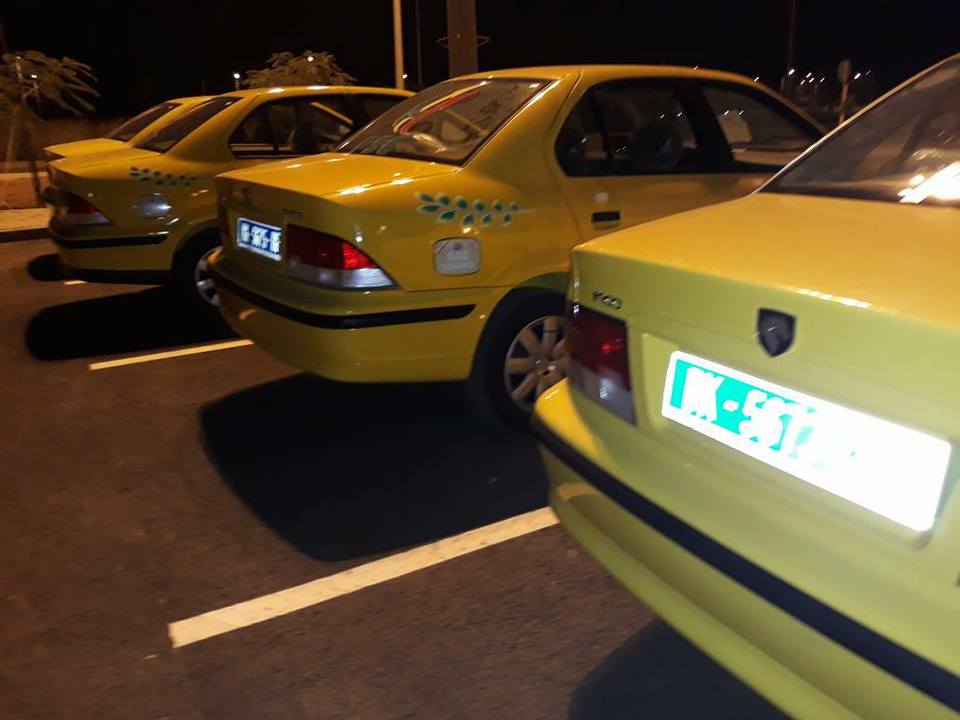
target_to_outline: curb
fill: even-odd
[[[24,228],[2,231],[0,231],[0,243],[4,243],[48,238],[50,237],[49,230],[45,227],[39,227],[35,228]]]

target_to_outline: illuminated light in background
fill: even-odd
[[[909,181],[909,186],[916,186],[920,184],[925,180],[925,176],[921,174],[914,175]]]
[[[310,62],[314,62],[314,58],[315,59],[313,55],[309,55],[307,58],[307,61]]]
[[[795,69],[792,68],[788,70],[788,76],[792,76],[795,72]]]
[[[926,180],[920,175],[911,178],[910,184],[919,177],[922,180],[913,187],[904,188],[898,193],[901,198],[900,202],[907,204],[918,204],[930,198],[948,201],[960,200],[960,162],[954,162],[939,171]]]
[[[862,75],[860,72],[858,72],[854,75],[853,79],[856,80],[860,79]]]

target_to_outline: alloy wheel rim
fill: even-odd
[[[209,258],[215,252],[217,248],[212,248],[205,253],[198,261],[194,270],[194,282],[196,291],[205,302],[212,306],[219,307],[220,299],[209,269]]]
[[[566,376],[568,351],[565,319],[555,314],[538,318],[527,324],[515,337],[510,345],[504,362],[503,375],[507,393],[515,404],[526,412],[530,412],[536,399],[544,392]]]

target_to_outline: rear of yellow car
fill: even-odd
[[[757,195],[623,231],[575,249],[571,290],[571,377],[539,399],[534,420],[551,480],[550,502],[564,525],[614,575],[675,627],[794,718],[948,718],[960,711],[960,498],[956,497],[956,443],[960,433],[960,313],[954,281],[960,257],[960,160],[950,139],[960,137],[960,127],[946,110],[960,93],[960,62],[953,60],[910,83],[817,147]]]

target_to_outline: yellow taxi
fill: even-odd
[[[213,262],[225,317],[239,331],[281,359],[326,378],[356,382],[469,380],[470,393],[485,410],[509,423],[525,423],[536,395],[563,376],[565,349],[562,318],[570,247],[598,235],[672,213],[745,195],[821,135],[814,122],[759,84],[729,73],[661,66],[531,67],[476,74],[440,83],[403,102],[330,153],[318,157],[228,173],[217,178],[225,246]]]
[[[128,143],[134,143],[200,102],[208,100],[211,96],[195,96],[168,100],[151,107],[125,122],[104,137],[91,138],[52,145],[44,148],[44,158],[48,162],[62,158],[125,149]]]
[[[960,433],[960,308],[955,278],[960,259],[960,64],[959,55],[908,82],[846,124],[750,197],[664,219],[587,243],[574,251],[570,298],[570,378],[542,394],[533,419],[551,481],[550,502],[564,526],[613,574],[679,631],[794,718],[953,719],[960,710],[960,503],[956,447]]]
[[[325,151],[411,93],[394,89],[354,86],[317,86],[263,88],[233,92],[203,100],[171,121],[141,135],[123,151],[63,158],[49,163],[54,210],[49,227],[63,264],[77,277],[93,281],[172,283],[189,299],[215,306],[218,297],[206,270],[207,258],[219,244],[213,179],[216,174],[231,169]]]

